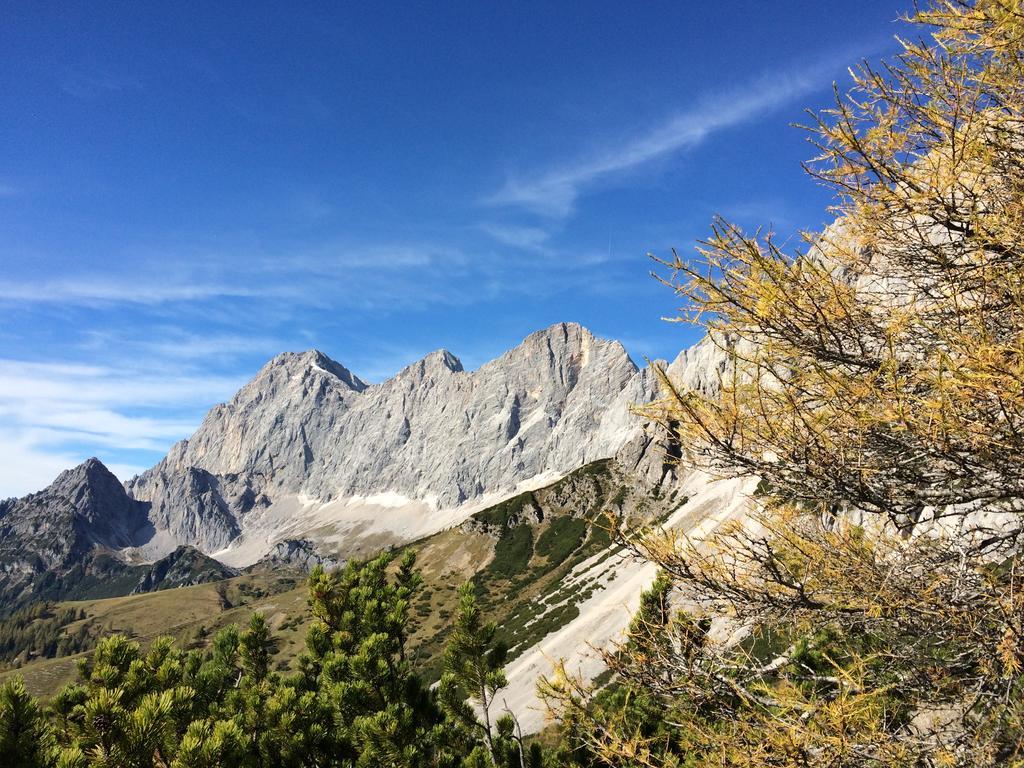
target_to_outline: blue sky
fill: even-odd
[[[670,358],[697,338],[694,330],[660,321],[677,303],[649,274],[648,253],[689,252],[718,212],[749,227],[771,224],[784,235],[827,224],[828,194],[804,176],[798,164],[812,154],[803,134],[790,126],[807,109],[828,106],[832,82],[848,83],[847,65],[892,53],[907,2],[873,1],[601,2],[581,3],[0,3],[0,497],[39,489],[62,468],[96,454],[124,477],[151,464],[277,352],[318,347],[369,381],[379,381],[435,348],[448,347],[472,369],[550,323],[571,319],[625,344],[631,355]]]

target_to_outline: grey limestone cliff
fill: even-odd
[[[436,508],[452,508],[487,493],[501,493],[537,475],[563,473],[593,460],[613,455],[637,428],[628,406],[651,396],[652,378],[640,373],[620,343],[599,339],[578,324],[562,323],[528,336],[522,344],[473,372],[466,372],[455,355],[443,350],[431,354],[382,383],[370,386],[318,351],[280,355],[269,362],[230,402],[213,408],[193,437],[174,446],[162,462],[126,484],[133,497],[150,503],[152,523],[178,544],[192,544],[209,553],[223,547],[245,529],[247,516],[289,497],[324,503],[337,499],[387,493],[427,502]]]

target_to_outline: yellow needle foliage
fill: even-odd
[[[749,234],[721,219],[696,260],[671,259],[669,281],[686,302],[681,319],[702,322],[727,349],[735,366],[715,397],[679,391],[666,381],[669,397],[648,411],[655,418],[674,425],[691,454],[718,471],[757,473],[782,495],[817,504],[834,501],[846,507],[893,517],[970,509],[1017,513],[1024,493],[1024,309],[1024,16],[1015,0],[983,0],[977,3],[938,2],[912,19],[931,28],[930,44],[905,42],[903,55],[880,71],[865,65],[855,73],[855,86],[809,128],[820,153],[807,167],[810,173],[835,191],[837,223],[822,235],[805,235],[806,250],[788,254],[771,234]]]
[[[684,301],[679,320],[702,324],[730,361],[715,391],[687,391],[662,374],[665,397],[643,411],[679,440],[685,464],[725,477],[761,477],[760,512],[695,544],[678,531],[622,534],[633,551],[659,565],[676,610],[655,620],[642,608],[625,643],[606,657],[616,682],[600,694],[563,671],[542,690],[564,726],[594,764],[624,766],[1024,766],[1024,606],[1018,564],[1024,505],[1024,0],[934,0],[908,18],[922,36],[886,65],[856,69],[853,87],[807,127],[818,152],[806,170],[834,191],[836,224],[790,251],[770,233],[750,233],[719,219],[695,260],[672,255],[665,280]]]

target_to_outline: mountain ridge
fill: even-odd
[[[238,569],[270,556],[288,541],[301,541],[335,561],[411,541],[465,521],[475,510],[548,483],[588,463],[617,456],[646,483],[660,484],[667,471],[659,446],[630,409],[655,397],[658,379],[650,368],[638,369],[620,342],[599,338],[578,323],[558,323],[528,335],[521,343],[471,372],[449,350],[437,349],[382,382],[370,384],[318,349],[281,353],[268,360],[230,400],[212,407],[193,436],[174,444],[160,463],[122,483],[95,457],[64,473],[40,493],[0,503],[0,553],[7,551],[0,587],[28,583],[46,571],[65,572],[97,551],[127,565],[158,562],[186,546]],[[721,350],[705,341],[680,354],[668,370],[690,386],[713,387],[723,359]],[[11,522],[16,507],[22,528]]]
[[[36,599],[105,597],[225,578],[236,572],[189,546],[179,547],[151,563],[141,563],[126,555],[155,533],[148,516],[149,505],[130,498],[122,484],[99,459],[93,457],[63,472],[46,488],[24,497],[0,502],[0,615]]]
[[[710,490],[708,478],[679,476],[673,460],[680,452],[631,410],[657,396],[659,379],[652,367],[638,369],[621,343],[598,338],[578,324],[560,323],[532,334],[504,354],[470,372],[446,349],[435,350],[383,382],[369,384],[319,350],[281,353],[270,360],[230,400],[211,409],[194,435],[175,444],[160,463],[122,484],[95,458],[57,478],[95,477],[135,515],[132,525],[117,526],[117,513],[73,556],[51,568],[36,568],[21,585],[35,599],[104,597],[200,583],[239,574],[305,570],[320,562],[332,565],[414,543],[441,560],[422,564],[435,571],[456,565],[452,578],[513,579],[494,594],[496,611],[506,590],[545,593],[546,607],[531,614],[531,598],[517,601],[509,620],[521,655],[511,668],[509,698],[522,704],[525,729],[543,727],[533,688],[553,657],[565,656],[591,679],[604,668],[584,649],[619,636],[652,572],[626,560],[600,521],[609,509],[641,525],[658,516],[692,525],[705,516],[717,526],[715,507],[737,514],[743,503],[732,485]],[[668,364],[655,362],[685,387],[714,390],[728,362],[728,341],[706,338]],[[517,506],[516,514],[535,528],[533,533],[477,530],[487,518]],[[6,541],[0,513],[0,544],[22,553],[21,569],[35,557],[31,535]],[[571,564],[534,584],[539,572],[582,545]],[[0,556],[0,593],[8,594],[7,565]],[[67,522],[56,510],[49,521],[56,533]],[[70,493],[87,512],[89,492]],[[443,636],[424,639],[435,650]],[[678,509],[692,495],[691,512]]]
[[[609,457],[636,431],[627,412],[631,403],[649,399],[653,391],[651,377],[643,377],[620,342],[600,339],[578,323],[558,323],[529,335],[520,344],[473,371],[466,371],[457,357],[447,350],[435,350],[383,382],[369,385],[318,350],[277,355],[229,401],[214,407],[193,436],[175,445],[160,463],[125,483],[132,497],[152,504],[151,517],[159,535],[144,554],[154,556],[173,544],[189,544],[209,553],[224,551],[247,532],[260,529],[266,552],[274,545],[272,529],[288,506],[322,505],[389,494],[417,508],[410,515],[457,508],[489,494],[509,492],[530,478],[563,473],[595,459]],[[288,530],[289,538],[304,537],[306,530]]]

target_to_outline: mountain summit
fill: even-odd
[[[445,513],[511,491],[536,478],[557,476],[593,460],[610,456],[638,429],[627,411],[632,403],[650,398],[651,381],[640,373],[620,343],[598,338],[577,323],[560,323],[528,336],[520,345],[470,373],[448,350],[435,351],[382,383],[370,385],[319,351],[283,354],[272,359],[229,402],[213,408],[192,437],[174,446],[163,461],[126,484],[132,497],[151,504],[150,518],[158,531],[150,555],[184,543],[211,552],[228,549],[226,556],[241,564],[265,554],[283,534],[295,539],[313,532],[334,535],[340,526],[353,539],[365,518],[373,522],[374,534],[403,538],[410,530],[419,533],[458,521]],[[374,510],[388,509],[393,520],[384,522]],[[394,511],[401,507],[416,518],[412,521]],[[229,552],[246,540],[245,554]]]
[[[91,458],[78,466],[63,472],[46,489],[22,498],[0,501],[0,594],[7,600],[13,600],[32,587],[37,577],[48,572],[59,572],[79,565],[93,550],[112,551],[134,546],[151,537],[152,531],[147,515],[147,505],[130,498],[118,479],[96,458]]]

